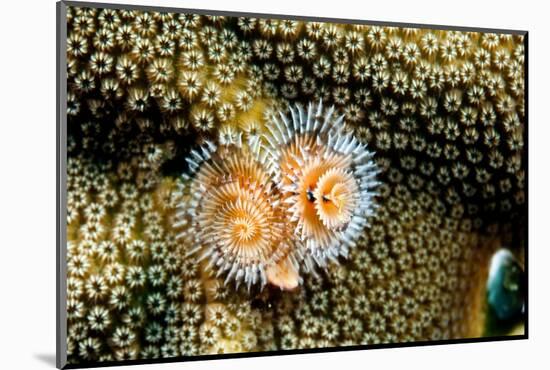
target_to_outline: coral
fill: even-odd
[[[373,214],[377,168],[372,159],[373,154],[351,134],[346,132],[342,123],[344,116],[334,117],[334,106],[324,112],[322,104],[315,105],[310,103],[306,112],[300,105],[295,110],[291,108],[291,120],[280,112],[280,118],[272,116],[266,127],[267,132],[262,138],[261,150],[265,151],[266,161],[277,185],[282,193],[281,202],[286,206],[285,210],[292,229],[292,233],[298,240],[307,270],[312,270],[315,265],[325,266],[328,260],[336,260],[340,256],[346,256],[368,223],[367,219]]]
[[[73,7],[67,7],[68,224],[68,353],[71,363],[123,359],[297,348],[309,348],[480,336],[483,318],[480,311],[489,258],[502,245],[525,248],[525,138],[524,39],[518,35],[323,23]],[[303,284],[292,292],[266,286],[261,292],[224,283],[227,276],[218,276],[196,257],[210,248],[189,254],[196,246],[176,237],[182,230],[173,227],[182,197],[180,173],[190,171],[191,150],[209,141],[220,148],[249,147],[252,152],[262,149],[274,126],[271,114],[313,101],[334,107],[336,116],[344,115],[345,128],[372,151],[377,169],[377,210],[345,258],[338,257],[315,275],[305,274]],[[318,203],[313,216],[325,227],[340,227],[356,208],[345,207],[356,187],[362,189],[339,164],[317,177],[317,187],[307,194]],[[224,236],[233,240],[245,234],[229,233]],[[330,209],[318,201],[328,196]],[[237,160],[249,163],[244,155]]]
[[[81,157],[72,157],[68,164],[69,211],[71,215],[68,221],[68,299],[67,303],[68,323],[68,355],[71,362],[164,357],[257,349],[264,345],[259,338],[260,329],[257,324],[263,322],[257,312],[245,304],[245,292],[231,292],[223,280],[205,274],[206,268],[199,268],[197,261],[181,250],[176,234],[172,229],[172,215],[176,213],[178,190],[172,181],[162,181],[153,188],[134,185],[140,172],[139,164],[120,163],[116,172],[114,168],[102,169]],[[77,194],[81,194],[88,200],[83,203]]]

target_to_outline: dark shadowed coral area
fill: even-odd
[[[525,142],[524,38],[517,35],[215,16],[191,14],[67,7],[68,224],[68,355],[70,363],[341,346],[477,337],[482,336],[485,323],[485,290],[490,258],[497,249],[507,247],[523,262],[526,221],[525,183],[526,159]],[[341,257],[313,274],[304,274],[302,284],[292,290],[236,286],[205,268],[208,262],[189,252],[198,247],[178,238],[177,210],[185,200],[183,173],[189,172],[188,157],[192,149],[209,142],[221,147],[252,145],[264,134],[272,112],[287,112],[290,105],[321,101],[343,115],[347,130],[369,148],[379,169],[375,212],[347,258]]]

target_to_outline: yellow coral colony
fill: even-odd
[[[496,248],[512,245],[521,256],[525,224],[525,152],[524,37],[520,35],[233,17],[68,6],[67,11],[67,79],[68,155],[67,352],[71,363],[249,351],[264,351],[474,337],[481,336],[483,295],[490,256]],[[364,144],[375,154],[377,207],[366,228],[361,217],[371,212],[373,178],[362,179],[373,171]],[[345,150],[354,136],[362,143],[350,154]],[[327,127],[321,127],[334,105]]]

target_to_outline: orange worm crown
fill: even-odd
[[[368,217],[373,215],[377,168],[372,159],[373,154],[350,133],[345,131],[342,117],[334,117],[334,107],[324,111],[320,104],[310,104],[306,112],[302,107],[290,108],[291,119],[279,112],[279,118],[272,116],[265,131],[252,148],[237,146],[217,148],[211,141],[193,151],[186,160],[189,165],[189,173],[184,174],[188,198],[178,209],[174,226],[184,228],[177,237],[194,246],[188,252],[197,255],[199,260],[208,260],[207,269],[216,271],[217,276],[225,274],[226,282],[235,281],[237,285],[243,282],[249,287],[258,283],[263,287],[267,283],[286,289],[293,289],[301,283],[300,271],[315,272],[315,267],[325,267],[328,261],[346,256],[368,224]]]
[[[335,117],[333,106],[324,111],[321,101],[318,105],[310,103],[306,111],[300,106],[290,107],[290,118],[280,112],[278,117],[272,116],[264,136],[263,147],[270,172],[278,188],[282,193],[282,200],[295,232],[306,270],[312,270],[316,266],[325,267],[328,260],[335,260],[340,256],[346,257],[350,248],[355,246],[356,241],[368,224],[368,218],[374,213],[375,207],[374,198],[378,168],[372,159],[373,154],[350,133],[346,131],[342,116]]]
[[[207,269],[216,271],[217,276],[226,275],[226,283],[233,280],[238,284],[244,283],[249,287],[258,283],[263,286],[269,282],[287,289],[295,288],[301,281],[298,274],[298,265],[293,255],[292,239],[284,223],[283,213],[269,176],[255,159],[247,153],[233,148],[217,148],[209,142],[198,151],[194,151],[188,159],[191,174],[188,191],[189,197],[188,201],[180,205],[176,215],[176,227],[185,226],[184,230],[178,235],[178,239],[184,239],[193,246],[188,253],[197,255],[199,261],[207,260]]]

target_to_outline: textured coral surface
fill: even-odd
[[[68,208],[67,213],[68,245],[68,354],[70,362],[152,358],[233,352],[326,347],[481,336],[484,289],[490,255],[502,245],[520,252],[525,246],[525,169],[524,39],[516,35],[401,28],[120,10],[67,7]],[[190,251],[198,247],[178,238],[177,208],[186,201],[184,173],[189,173],[189,151],[209,141],[228,148],[257,145],[273,114],[299,102],[304,106],[313,101],[335,106],[349,131],[371,150],[380,172],[376,212],[347,258],[341,257],[316,273],[304,276],[303,284],[288,292],[269,286],[262,290],[226,284]]]

